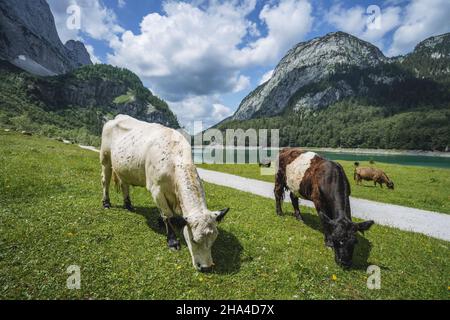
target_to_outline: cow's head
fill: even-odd
[[[394,187],[394,184],[390,179],[386,184],[388,188],[388,189],[392,189],[393,191]]]
[[[320,215],[323,222],[331,232],[328,236],[328,238],[331,243],[334,250],[336,263],[345,268],[351,267],[354,248],[357,242],[356,233],[358,232],[363,232],[369,229],[374,223],[372,220],[356,223],[345,217],[335,220],[330,219],[327,215],[322,213]]]
[[[224,217],[230,208],[227,208],[220,211],[208,212],[205,214],[195,214],[185,217],[186,224],[183,230],[183,233],[191,255],[193,264],[198,271],[205,272],[210,271],[214,265],[211,252],[212,246],[218,235],[217,225]]]

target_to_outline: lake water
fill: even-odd
[[[377,162],[403,165],[442,168],[450,169],[450,158],[446,157],[415,155],[396,155],[374,154],[346,153],[334,152],[317,151],[317,153],[328,159],[333,160],[364,161],[371,161]],[[222,152],[224,161],[222,163],[233,163],[233,162],[226,161],[227,155],[230,160],[234,155],[234,163],[258,163],[260,157],[258,150],[227,149]],[[193,153],[195,163],[212,163],[217,151],[207,152],[203,152],[203,158],[201,149],[194,148]],[[271,156],[270,150],[266,151],[264,150],[261,158],[263,159]],[[216,155],[220,158],[220,153]],[[240,157],[240,161],[238,160],[238,156]]]

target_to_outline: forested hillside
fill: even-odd
[[[175,116],[164,101],[155,96],[146,88],[135,74],[128,70],[106,65],[95,65],[85,66],[63,75],[48,77],[41,77],[32,75],[19,69],[5,61],[0,62],[0,125],[5,128],[35,132],[47,136],[64,138],[80,143],[98,145],[102,127],[104,122],[119,113],[125,113],[149,122],[158,122],[171,127],[179,127]]]

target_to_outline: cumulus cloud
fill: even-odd
[[[301,40],[312,27],[311,4],[305,0],[287,0],[275,5],[266,4],[259,14],[260,22],[267,27],[267,34],[262,36],[254,21],[250,21],[247,16],[255,9],[256,0],[239,1],[211,2],[205,6],[203,2],[199,5],[182,2],[164,2],[163,13],[151,13],[144,17],[140,25],[140,32],[136,34],[130,31],[124,32],[120,40],[112,44],[114,52],[108,56],[108,61],[113,64],[128,67],[150,83],[162,96],[174,101],[180,100],[189,95],[202,95],[241,91],[247,88],[250,82],[248,77],[241,74],[241,70],[251,66],[276,62],[291,47]],[[243,40],[248,36],[257,38],[247,44]]]
[[[311,30],[313,21],[312,10],[312,6],[307,0],[286,0],[273,5],[267,4],[264,6],[259,15],[260,21],[266,25],[268,32],[267,36],[258,39],[240,51],[238,60],[243,64],[264,64],[270,62],[278,61],[281,55],[285,54],[287,50],[297,43],[304,39],[305,35]]]
[[[430,0],[426,1],[416,0],[412,0],[411,3],[406,6],[405,11],[406,13],[402,22],[402,24],[395,32],[393,36],[393,42],[388,52],[389,55],[395,55],[404,54],[413,50],[414,46],[419,42],[431,36],[449,32],[450,28],[450,1],[446,0]]]
[[[105,40],[109,42],[116,41],[117,35],[123,32],[124,30],[117,22],[117,18],[113,10],[109,9],[100,0],[47,0],[55,19],[55,22],[59,36],[63,43],[70,39],[81,40],[83,35],[84,34],[96,40]],[[74,5],[80,8],[79,24],[80,28],[76,28],[68,27],[67,22],[74,13],[69,9]]]
[[[206,10],[185,2],[167,2],[163,4],[164,14],[152,13],[145,16],[140,25],[140,34],[135,34],[130,31],[125,32],[119,42],[113,44],[114,53],[108,56],[108,61],[113,64],[128,67],[149,82],[164,97],[170,100],[177,101],[189,95],[204,95],[228,92],[235,92],[245,89],[249,84],[249,78],[241,74],[234,58],[236,47],[251,28],[251,23],[244,18],[254,7],[256,1],[249,1],[238,6],[230,2],[220,3],[208,6]]]
[[[349,8],[345,8],[338,4],[331,7],[331,8],[325,17],[328,22],[339,30],[352,34],[362,39],[372,43],[383,49],[383,41],[386,34],[400,25],[402,8],[396,6],[392,6],[382,9],[379,7],[371,7],[354,6]]]
[[[219,96],[215,95],[211,96],[190,96],[180,101],[169,101],[171,108],[177,115],[179,121],[185,128],[189,132],[194,133],[194,122],[197,121],[202,121],[202,125],[203,129],[207,129],[218,122],[231,115],[233,112],[230,108],[222,104]]]

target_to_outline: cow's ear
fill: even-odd
[[[330,226],[334,226],[335,224],[335,222],[331,219],[324,213],[319,211],[319,215],[321,219],[321,221],[325,224]]]
[[[226,209],[221,210],[216,213],[216,220],[217,222],[221,222],[229,210],[229,208],[224,208]]]
[[[373,220],[369,220],[367,221],[362,222],[358,223],[355,223],[355,224],[357,231],[363,232],[368,230],[374,223],[374,221]]]

